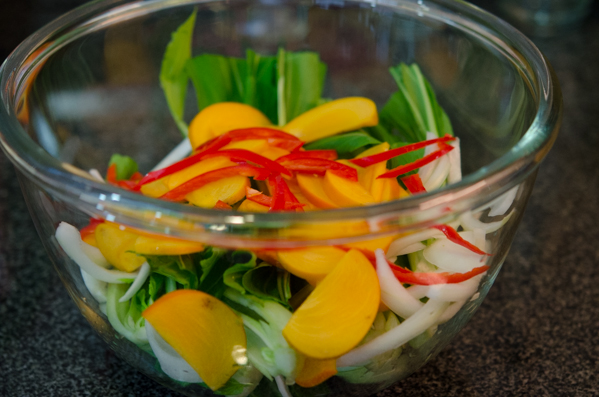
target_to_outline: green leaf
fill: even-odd
[[[242,278],[248,271],[256,267],[256,256],[252,253],[248,251],[234,251],[231,256],[234,265],[228,268],[223,275],[223,280],[224,284],[237,290],[242,293],[246,292],[245,288],[242,285]]]
[[[354,153],[360,149],[364,149],[368,146],[382,143],[365,132],[361,131],[359,132],[353,132],[336,135],[320,139],[303,146],[307,150],[315,150],[332,149],[336,150],[340,158],[353,158]]]
[[[439,136],[446,134],[454,134],[448,117],[438,103],[435,95],[430,84],[423,75],[416,63],[409,66],[402,64],[389,69],[398,86],[399,90],[394,93],[379,113],[379,126],[369,130],[370,134],[391,143],[398,141],[412,143],[426,140],[426,132],[432,132]],[[391,135],[396,137],[390,140]]]
[[[124,155],[117,154],[113,154],[109,161],[109,167],[114,163],[116,167],[116,180],[126,180],[130,179],[133,174],[138,171],[138,166],[136,162],[131,157]]]
[[[185,68],[187,62],[191,57],[191,48],[192,38],[196,17],[195,10],[186,21],[173,33],[163,58],[159,77],[160,83],[166,98],[168,106],[172,116],[183,135],[187,137],[187,126],[183,119],[185,104],[185,99],[187,91],[188,77]]]
[[[225,250],[210,247],[200,255],[198,255],[199,264],[202,270],[199,289],[216,297],[220,298],[226,287],[223,281],[224,273],[230,265],[230,261],[227,257]]]
[[[243,276],[242,283],[244,289],[249,293],[261,299],[270,300],[280,303],[290,308],[288,301],[291,296],[289,284],[290,278],[287,272],[280,270],[273,266],[266,264],[261,265],[249,271]]]
[[[154,256],[144,255],[150,266],[152,272],[165,276],[175,281],[186,289],[197,289],[199,284],[197,271],[192,258],[190,255],[171,256]]]
[[[284,125],[294,118],[318,105],[320,103],[326,72],[326,65],[320,61],[319,55],[314,52],[290,52],[280,49],[277,58],[277,69],[278,126]]]

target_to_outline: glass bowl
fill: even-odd
[[[381,241],[394,241],[386,255],[405,257],[407,245],[417,254],[434,243],[447,241],[435,226],[451,225],[488,254],[476,257],[486,272],[456,285],[414,286],[398,283],[418,307],[413,313],[394,315],[382,307],[363,342],[334,359],[337,374],[309,388],[293,383],[301,366],[319,366],[290,349],[296,367],[281,377],[273,362],[277,348],[265,345],[238,351],[240,368],[220,394],[242,394],[269,395],[273,389],[293,395],[369,395],[410,375],[445,347],[480,306],[506,258],[541,162],[556,138],[561,116],[561,94],[551,67],[534,45],[509,25],[471,5],[455,1],[309,1],[295,0],[241,1],[133,1],[109,0],[92,2],[57,19],[24,41],[2,65],[0,123],[2,148],[15,166],[34,222],[51,259],[66,288],[90,324],[119,356],[158,382],[186,395],[212,395],[195,377],[175,371],[147,344],[149,331],[141,318],[130,313],[128,303],[118,303],[105,296],[107,285],[90,281],[56,238],[57,228],[63,221],[82,229],[92,217],[151,233],[222,248],[230,258],[234,249],[260,253],[319,246],[386,248]],[[86,171],[95,168],[104,173],[114,151],[134,158],[146,173],[182,140],[169,111],[159,80],[162,57],[173,32],[196,10],[197,17],[192,54],[208,53],[244,57],[246,49],[273,56],[279,49],[316,51],[327,66],[323,97],[365,96],[380,107],[396,89],[387,69],[401,62],[419,64],[450,119],[461,145],[462,179],[436,190],[404,199],[369,206],[300,213],[250,213],[204,209],[142,196],[97,180]],[[273,371],[264,377],[256,368],[265,360]],[[116,284],[121,295],[128,284]],[[190,95],[187,109],[193,108],[194,98]],[[460,259],[452,262],[460,270]]]

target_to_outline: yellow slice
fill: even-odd
[[[191,122],[189,128],[189,137],[192,147],[195,148],[211,139],[221,135],[231,130],[243,128],[266,126],[271,125],[270,121],[262,112],[248,105],[234,102],[221,102],[209,106],[203,109]]]
[[[238,209],[239,211],[248,212],[268,212],[270,207],[262,205],[253,201],[246,199],[240,205]]]
[[[193,178],[202,174],[218,169],[238,165],[224,156],[222,157],[217,157],[206,159],[175,173],[169,176],[167,183],[169,190],[171,190]]]
[[[331,101],[310,110],[298,116],[283,127],[283,130],[297,137],[305,142],[309,142],[347,131],[352,131],[367,126],[373,126],[378,124],[378,115],[376,106],[372,100],[361,97],[349,97]]]
[[[241,319],[225,304],[216,298],[203,292],[195,290],[176,290],[161,297],[142,313],[143,317],[151,324],[159,335],[183,357],[213,391],[223,386],[237,370],[241,366],[247,364],[246,347],[246,337]]]
[[[297,174],[297,181],[300,189],[304,196],[314,205],[320,208],[325,209],[340,208],[325,192],[323,186],[323,177],[301,174]]]
[[[135,242],[134,247],[134,251],[139,254],[148,255],[183,255],[202,251],[204,249],[204,245],[197,242],[187,241],[171,238],[157,238],[144,235],[140,235]]]
[[[372,265],[362,253],[356,250],[350,250],[327,276],[318,284],[314,290],[294,313],[283,331],[283,335],[292,347],[308,357],[319,359],[327,359],[339,357],[353,348],[361,341],[371,327],[377,312],[380,300],[380,289],[376,272]]]
[[[279,251],[277,255],[278,261],[284,269],[293,274],[308,281],[312,285],[316,285],[329,274],[345,255],[346,251],[330,246],[324,246],[322,247],[312,247],[303,249]]]
[[[302,368],[295,379],[296,383],[300,386],[306,388],[317,386],[331,377],[337,374],[336,363],[336,359],[328,359],[322,360],[306,357]]]
[[[207,184],[187,195],[186,198],[191,204],[201,207],[208,208],[213,208],[219,200],[231,205],[236,203],[245,197],[246,186],[250,186],[249,178],[242,176],[235,176],[218,180]]]
[[[169,191],[168,180],[170,176],[167,176],[152,182],[142,185],[141,189],[141,193],[147,196],[153,197],[155,198],[160,197],[165,194]]]
[[[344,207],[350,207],[366,205],[376,203],[376,201],[372,196],[361,184],[339,176],[327,170],[322,186],[324,191],[331,200],[339,206]]]
[[[135,243],[140,235],[113,223],[105,222],[96,227],[95,232],[96,243],[98,248],[109,263],[119,270],[127,272],[133,272],[138,268],[147,260],[143,257],[129,251],[135,251]]]

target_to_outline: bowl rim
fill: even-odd
[[[366,0],[355,0],[351,2],[398,9],[449,23],[494,46],[506,55],[528,83],[537,103],[537,111],[532,123],[515,146],[489,164],[465,176],[461,181],[429,193],[375,205],[300,213],[281,212],[263,213],[227,212],[168,202],[140,195],[91,179],[87,173],[54,158],[31,139],[16,118],[19,95],[27,78],[33,74],[53,52],[70,41],[96,29],[153,11],[211,1],[183,0],[153,0],[140,2],[133,0],[100,0],[83,5],[54,20],[23,41],[6,59],[0,69],[0,143],[5,153],[24,175],[68,202],[79,202],[81,210],[92,216],[100,217],[134,227],[142,227],[151,232],[174,235],[183,238],[196,239],[198,230],[202,230],[208,235],[240,235],[252,239],[266,237],[258,229],[272,230],[298,224],[340,224],[354,220],[366,220],[370,228],[356,236],[387,234],[399,230],[430,225],[475,207],[482,197],[487,201],[506,192],[533,172],[549,151],[557,136],[562,114],[562,98],[557,79],[549,63],[531,41],[504,21],[466,2],[449,0],[435,0],[425,3],[407,0],[383,0],[373,3]],[[287,4],[285,0],[269,2],[269,4]],[[406,217],[413,217],[412,221],[405,224]],[[268,238],[279,239],[271,233]],[[46,48],[41,47],[52,41]]]

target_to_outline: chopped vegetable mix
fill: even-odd
[[[108,320],[121,335],[142,347],[153,351],[163,372],[177,381],[202,384],[221,394],[248,395],[264,376],[285,395],[293,382],[304,388],[318,387],[335,375],[349,382],[380,382],[393,375],[387,361],[415,345],[416,336],[427,341],[441,323],[450,319],[473,294],[487,271],[488,247],[484,222],[440,224],[406,235],[380,236],[342,245],[327,245],[294,249],[233,250],[152,234],[93,217],[73,242],[69,239],[71,226],[57,229],[58,243],[81,268],[86,285],[105,308]],[[451,175],[462,175],[458,154],[449,158],[449,153],[458,146],[449,119],[436,100],[431,86],[417,66],[401,64],[390,69],[398,89],[378,111],[375,102],[361,96],[328,100],[321,97],[327,70],[317,53],[280,51],[267,57],[248,49],[245,59],[206,54],[192,57],[191,47],[195,13],[174,33],[163,60],[160,80],[174,121],[191,145],[191,153],[142,176],[132,158],[114,154],[106,171],[107,183],[151,197],[225,212],[302,212],[371,205],[408,198],[446,185]],[[197,114],[188,125],[184,120],[187,86],[192,81],[198,103]],[[307,225],[304,232],[324,239],[337,238],[337,232]],[[357,221],[355,227],[368,236],[369,226]],[[130,276],[117,280],[124,273]]]

